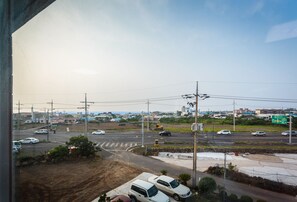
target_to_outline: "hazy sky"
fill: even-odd
[[[163,101],[151,101],[150,110],[174,111],[187,104],[187,100],[177,99],[181,95],[195,92],[195,81],[199,81],[199,93],[218,95],[291,99],[297,99],[297,0],[247,0],[243,1],[225,0],[183,0],[70,0],[58,0],[51,5],[13,34],[14,96],[14,111],[18,100],[22,103],[22,111],[28,111],[32,104],[38,111],[49,107],[48,103],[52,100],[57,111],[74,111],[84,99],[84,93],[88,94],[88,100],[96,102],[113,101],[107,104],[94,103],[90,107],[90,111],[147,111],[146,102],[121,102],[127,100],[141,100],[170,97],[170,99]],[[236,100],[236,107],[261,108],[274,108],[297,107],[297,103],[273,102],[261,102]],[[199,103],[200,110],[218,110],[233,109],[232,100],[210,98]]]

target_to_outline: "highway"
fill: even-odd
[[[133,146],[142,145],[142,136],[140,130],[122,131],[118,131],[115,130],[111,131],[106,131],[106,135],[93,135],[89,134],[87,135],[90,141],[94,142],[100,146],[104,149],[110,151],[124,151]],[[22,144],[23,151],[27,151],[31,153],[38,154],[45,152],[59,145],[65,144],[71,137],[81,135],[77,132],[58,132],[54,135],[52,131],[48,136],[44,134],[34,134],[34,129],[27,129],[29,130],[14,131],[14,140],[22,139],[28,137],[34,137],[38,138],[41,142],[37,144],[29,145]],[[253,136],[249,133],[234,133],[230,135],[218,135],[214,133],[209,133],[205,134],[198,134],[198,142],[207,142],[213,145],[229,145],[235,142],[272,142],[289,143],[289,137],[285,136],[282,136],[278,133],[268,133],[265,137],[259,136]],[[172,133],[172,136],[159,136],[157,131],[145,131],[144,136],[144,145],[154,144],[155,140],[158,140],[159,144],[163,144],[166,143],[174,145],[174,144],[183,145],[193,145],[193,135],[186,133]],[[297,137],[292,137],[292,143],[297,143]],[[48,137],[49,141],[46,141]]]

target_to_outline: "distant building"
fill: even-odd
[[[256,116],[262,118],[270,118],[274,115],[284,115],[286,114],[284,110],[282,109],[256,109],[255,112]]]
[[[238,117],[249,116],[253,116],[255,115],[255,111],[253,110],[251,110],[247,108],[240,108],[236,110],[235,111],[235,116]]]

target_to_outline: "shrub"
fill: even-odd
[[[183,173],[178,176],[179,180],[183,183],[181,184],[187,185],[187,180],[188,182],[191,178],[191,175],[186,173]]]
[[[163,169],[160,171],[162,175],[167,175],[168,171],[164,169]]]
[[[68,148],[67,146],[59,145],[59,146],[54,148],[48,152],[48,156],[49,158],[57,161],[64,160],[69,154]]]
[[[203,194],[207,194],[211,193],[215,191],[217,186],[215,180],[209,177],[204,177],[199,181],[198,188],[200,193]]]
[[[238,202],[239,201],[237,195],[233,194],[230,194],[228,198],[228,201],[231,202]]]
[[[88,140],[88,138],[84,136],[80,135],[80,136],[71,137],[68,143],[67,141],[66,144],[68,146],[73,146],[77,147],[77,149],[76,154],[79,155],[88,157],[94,155],[95,153],[95,149],[92,142]]]
[[[243,194],[240,198],[240,202],[253,202],[253,199],[251,197],[244,195]]]

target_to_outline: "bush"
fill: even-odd
[[[164,169],[163,169],[160,171],[162,175],[167,175],[168,171]]]
[[[80,135],[81,136],[71,137],[69,142],[66,142],[66,145],[69,146],[73,146],[77,147],[77,149],[76,154],[81,156],[85,156],[87,157],[91,156],[95,154],[95,149],[92,142],[88,140],[88,138],[84,136]]]
[[[203,177],[199,182],[198,187],[199,193],[204,194],[208,194],[214,192],[216,189],[217,185],[214,179],[213,179],[209,177]]]
[[[57,161],[63,160],[67,158],[69,154],[68,148],[67,146],[59,145],[59,146],[54,148],[48,152],[48,156],[49,158],[54,160]]]
[[[179,180],[183,183],[181,184],[187,185],[187,180],[188,182],[191,178],[191,175],[190,174],[182,173],[184,174],[181,174],[178,176]]]
[[[240,198],[240,202],[253,202],[253,199],[251,197],[244,195],[243,194]]]
[[[233,194],[230,194],[228,198],[228,201],[231,202],[238,202],[239,201],[237,195]]]

